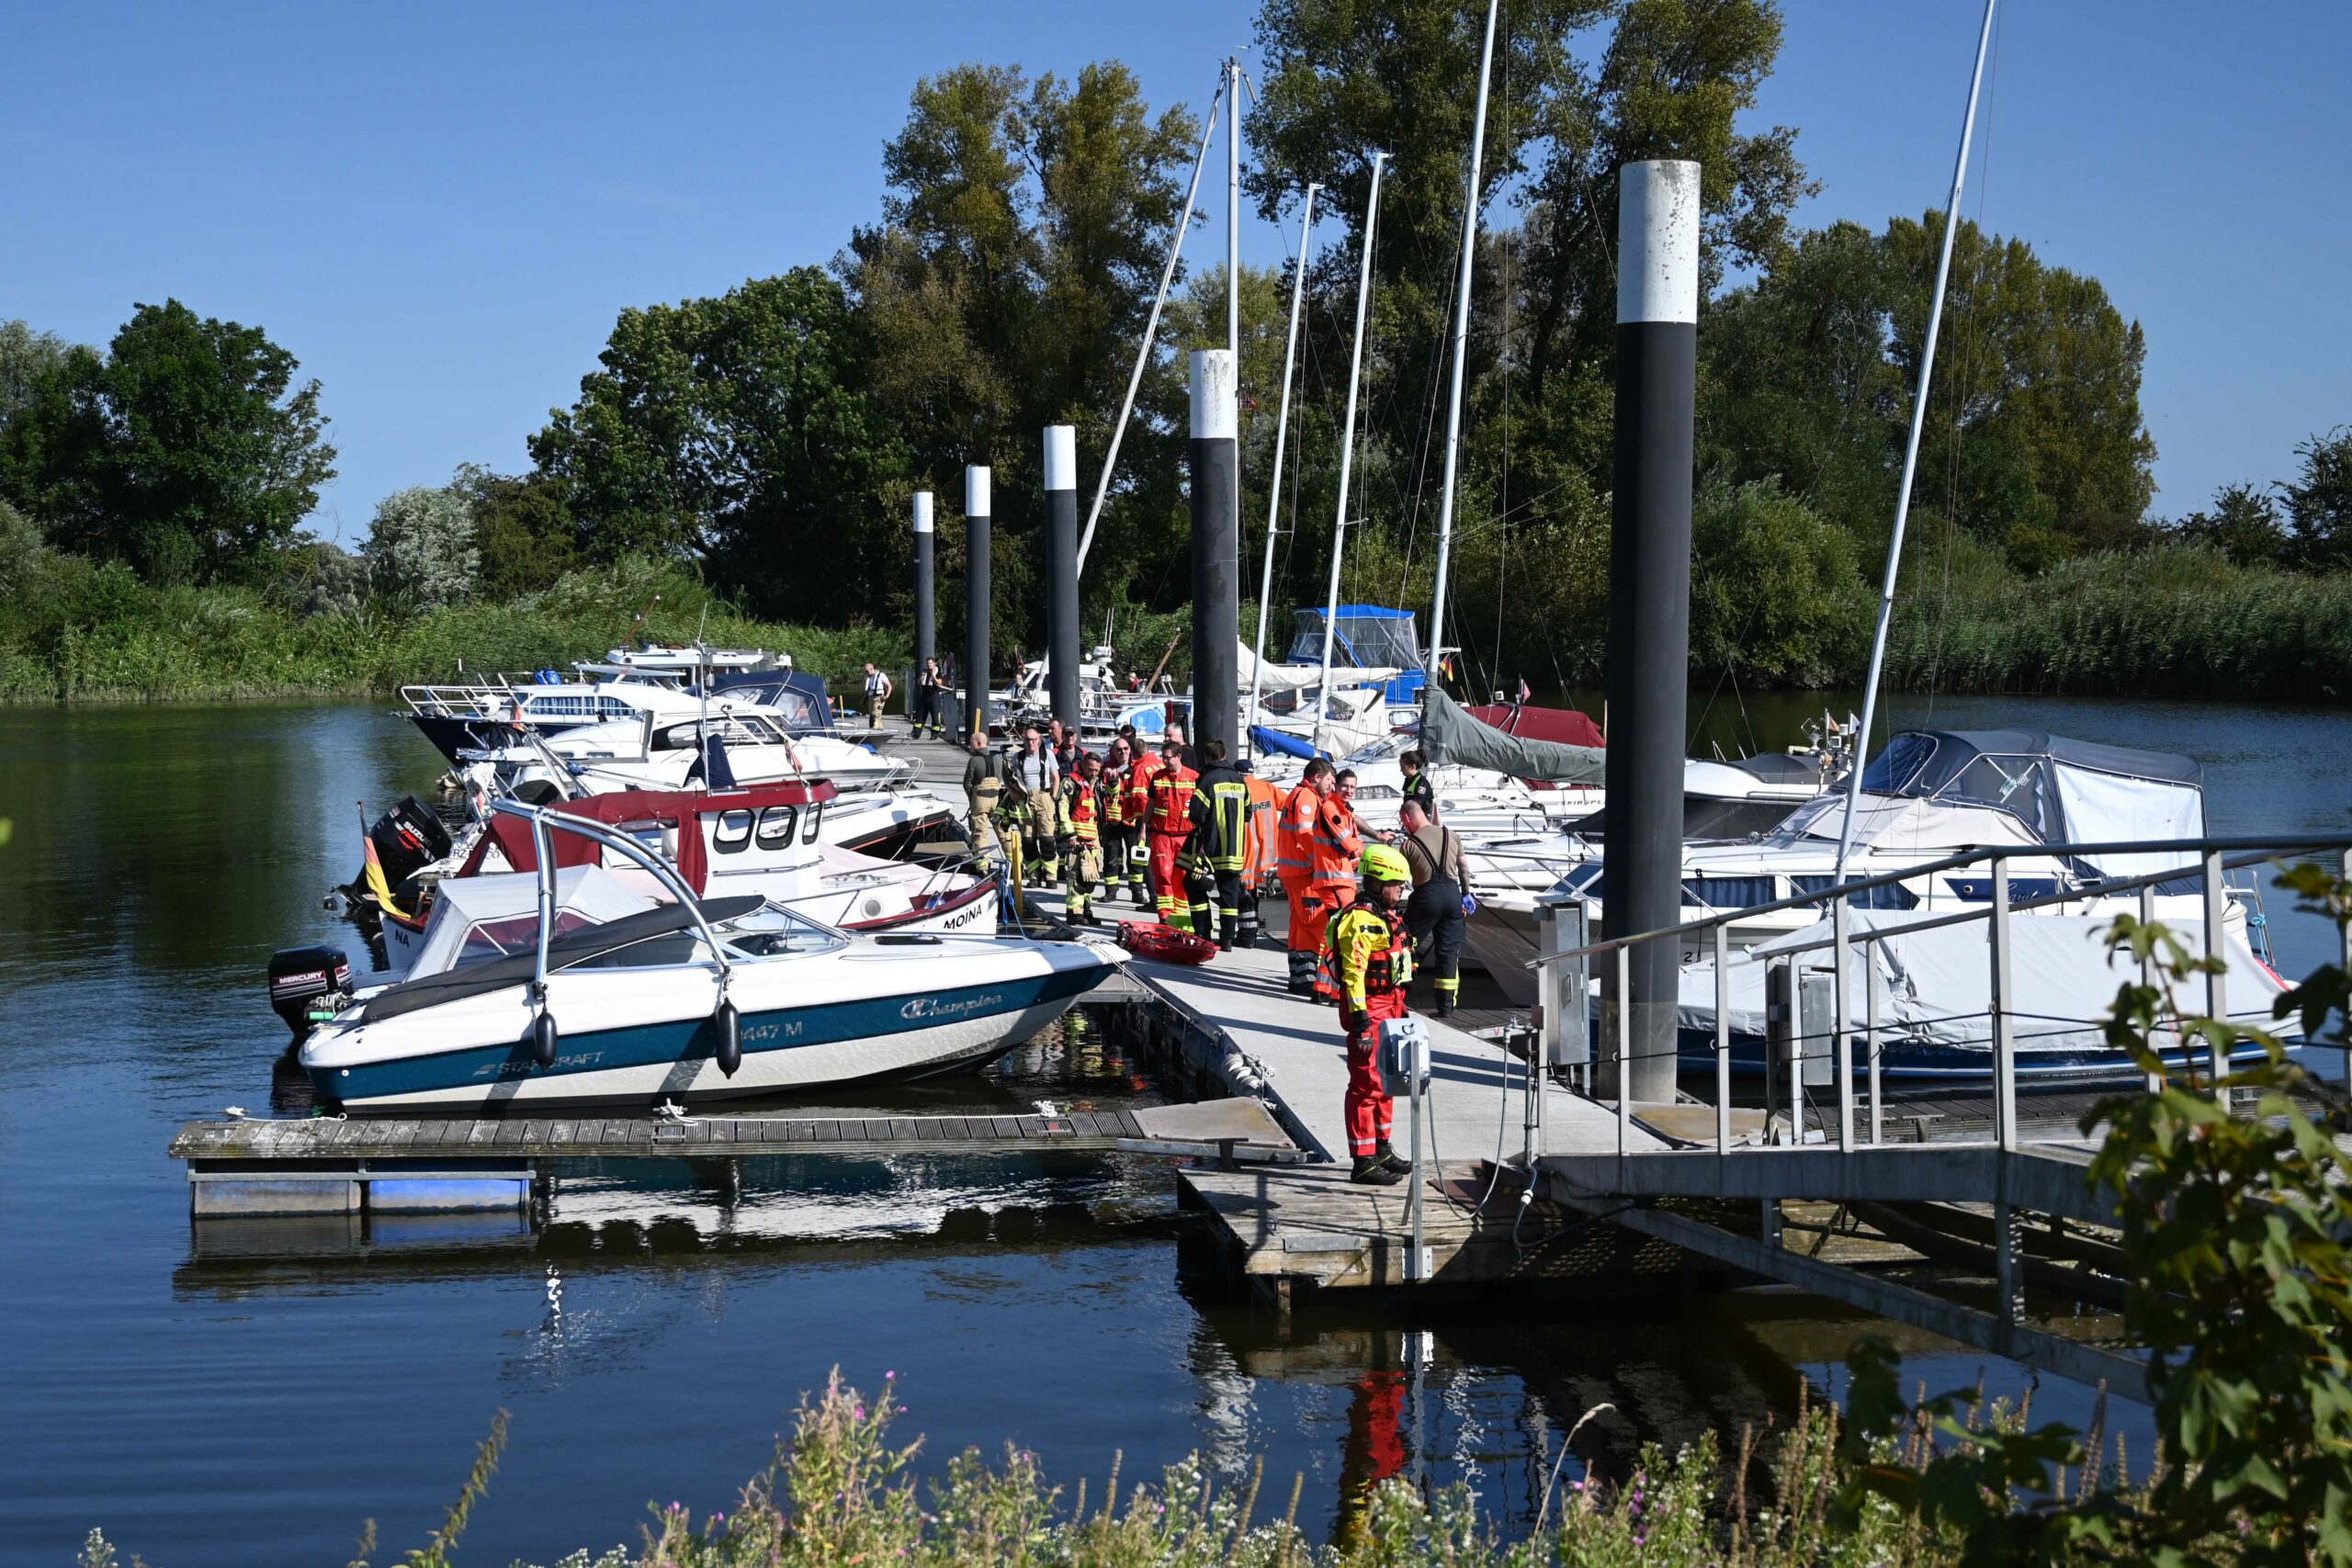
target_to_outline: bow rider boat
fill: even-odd
[[[691,1102],[734,1097],[786,1095],[852,1083],[917,1078],[977,1069],[1054,1021],[1123,960],[1109,944],[931,934],[855,937],[752,894],[698,900],[668,864],[625,832],[502,801],[492,809],[528,821],[538,842],[536,915],[527,931],[468,930],[444,948],[453,966],[349,998],[326,998],[334,1011],[301,1041],[298,1058],[320,1099],[351,1111]],[[558,832],[593,838],[664,882],[671,902],[653,905],[623,888],[594,885],[612,875],[598,866],[574,867],[560,888],[549,840]]]

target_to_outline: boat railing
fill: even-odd
[[[492,800],[490,810],[526,820],[533,829],[540,908],[534,992],[543,1007],[547,992],[548,945],[553,931],[557,870],[550,840],[555,832],[570,832],[616,852],[651,874],[689,914],[717,962],[723,997],[730,968],[726,952],[704,914],[698,898],[672,863],[628,835],[586,818],[508,799]]]
[[[1650,1027],[1646,1050],[1635,1049],[1636,1005],[1631,1004],[1633,953],[1656,942],[1673,943],[1678,964],[1692,953],[1713,974],[1713,1149],[1721,1155],[1745,1142],[1820,1142],[1842,1152],[1886,1141],[1888,1112],[1883,1053],[1905,1034],[1883,1016],[1878,946],[1888,939],[1981,922],[1986,931],[1985,1007],[1937,1019],[1938,1023],[1984,1022],[1990,1045],[1984,1069],[1969,1076],[1985,1088],[1993,1143],[2010,1150],[2036,1136],[2081,1137],[2075,1123],[2041,1119],[2034,1133],[2019,1116],[2019,1052],[2038,1041],[2100,1033],[2114,996],[2086,997],[2080,1016],[2052,1017],[2017,1005],[2014,916],[2132,899],[2141,924],[2156,920],[2158,896],[2197,897],[2194,933],[2183,933],[2196,958],[2224,961],[2200,975],[2202,996],[2187,1001],[2159,981],[2154,956],[2138,963],[2139,984],[2156,987],[2163,998],[2154,1040],[2166,1070],[2141,1075],[2147,1092],[2181,1080],[2201,1092],[2217,1092],[2233,1072],[2230,1046],[2198,1026],[2200,1020],[2267,1024],[2269,1011],[2229,1009],[2228,907],[2242,888],[2232,874],[2295,857],[2344,856],[2352,833],[2022,845],[1973,850],[1770,902],[1710,912],[1673,926],[1586,942],[1581,902],[1539,909],[1538,1021],[1537,1058],[1616,1109],[1618,1154],[1628,1152],[1645,1058],[1671,1057],[1670,1082],[1687,1059],[1679,1018],[1680,995],[1664,1002],[1665,1027]],[[1827,932],[1809,939],[1802,928],[1771,942],[1765,955],[1762,1124],[1734,1136],[1732,930],[1771,915],[1811,910],[1826,917]],[[1989,876],[1990,898],[1948,913],[1917,909],[1858,924],[1852,911],[1875,890],[1973,867]],[[2057,858],[2088,865],[2117,857],[2165,858],[2163,869],[2072,882],[2051,893],[2012,897],[2011,863]],[[1540,1100],[1531,1096],[1529,1149],[1536,1148]],[[2346,931],[2338,962],[2352,971],[2352,930]],[[2346,1031],[2343,1068],[2352,1081],[2352,1031]],[[1600,979],[1597,1018],[1589,1004],[1594,977]]]

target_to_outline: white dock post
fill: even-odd
[[[1715,989],[1716,1125],[1717,1152],[1720,1156],[1727,1153],[1731,1144],[1731,1088],[1729,1012],[1728,951],[1728,924],[1720,921],[1713,929],[1713,952]]]
[[[1990,919],[1991,974],[1990,977],[1994,1057],[1995,1141],[2000,1148],[2010,1151],[2017,1147],[2014,1043],[2007,1005],[2013,992],[2008,869],[2006,856],[1996,853],[1992,861],[1993,899]]]
[[[1851,1149],[1854,1118],[1854,1082],[1847,1031],[1849,1013],[1848,964],[1850,954],[1850,905],[1841,887],[1833,894],[1832,917],[1836,965],[1834,974],[1833,1013],[1830,1039],[1834,1055],[1838,1104],[1837,1146],[1842,1154]]]
[[[2204,953],[2207,958],[2225,960],[2224,920],[2225,900],[2222,884],[2222,858],[2220,851],[2207,851],[2203,857],[2203,902]],[[2226,1021],[2226,989],[2224,974],[2217,970],[2206,976],[2206,1013],[2217,1025]],[[2212,1048],[2211,1068],[2216,1091],[2227,1104],[2227,1092],[2220,1088],[2230,1070],[2228,1047],[2217,1039]]]
[[[1865,967],[1866,1008],[1866,1048],[1869,1064],[1869,1090],[1871,1104],[1870,1143],[1874,1146],[1883,1144],[1883,1077],[1878,1038],[1879,1023],[1879,988],[1873,959]]]

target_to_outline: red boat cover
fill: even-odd
[[[1606,739],[1595,720],[1579,711],[1516,705],[1491,704],[1467,706],[1464,710],[1476,718],[1505,733],[1529,739],[1583,747],[1604,747]]]

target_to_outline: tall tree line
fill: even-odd
[[[528,473],[480,470],[386,499],[366,567],[376,591],[420,605],[544,588],[568,569],[648,555],[687,564],[752,611],[841,624],[903,625],[909,615],[910,491],[939,492],[944,614],[957,615],[964,465],[994,469],[998,643],[1037,645],[1043,616],[1039,445],[1046,424],[1078,427],[1081,493],[1091,498],[1203,132],[1202,105],[1149,106],[1125,65],[1102,62],[1069,78],[976,62],[921,81],[881,158],[877,209],[833,256],[704,298],[624,310],[574,400],[530,438]],[[1783,27],[1773,0],[1515,0],[1502,7],[1466,367],[1468,401],[1450,623],[1476,674],[1571,682],[1599,672],[1609,546],[1617,168],[1633,158],[1691,157],[1703,167],[1703,276],[1694,663],[1771,681],[1828,680],[1853,671],[1890,520],[1942,219],[1937,214],[1797,229],[1794,208],[1814,191],[1794,128],[1753,122]],[[1244,186],[1262,218],[1288,225],[1308,181],[1323,185],[1324,243],[1282,268],[1243,270],[1244,549],[1253,560],[1276,521],[1275,609],[1320,600],[1329,562],[1369,148],[1386,149],[1344,592],[1426,611],[1432,582],[1447,347],[1484,9],[1473,0],[1263,0]],[[2352,565],[2352,433],[2312,436],[2293,481],[2233,487],[2172,525],[2151,520],[2153,448],[2139,405],[2147,342],[2095,280],[1964,223],[1925,430],[1911,571],[1982,583],[2180,536],[2237,558],[2322,571]],[[153,581],[236,581],[304,551],[298,527],[333,468],[317,385],[257,329],[201,318],[179,303],[141,308],[105,352],[0,327],[0,490],[54,547],[126,562]],[[1187,605],[1183,351],[1225,343],[1222,267],[1182,271],[1125,440],[1085,580],[1090,624]],[[1292,268],[1304,268],[1307,305],[1282,496],[1267,494]]]

